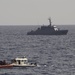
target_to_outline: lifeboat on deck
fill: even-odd
[[[7,61],[4,60],[2,61],[0,61],[0,68],[12,68],[14,66],[5,62]]]

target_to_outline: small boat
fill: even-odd
[[[11,65],[13,65],[13,67],[33,67],[38,66],[37,63],[29,63],[27,58],[25,57],[19,57],[21,58],[16,58],[11,61]]]
[[[12,68],[14,66],[5,62],[7,61],[4,60],[2,61],[0,61],[0,68]]]
[[[10,64],[5,64],[7,65],[0,65],[0,68],[12,68],[14,66]]]

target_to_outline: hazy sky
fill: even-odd
[[[0,25],[35,25],[40,24],[38,25],[42,24],[40,25],[44,24],[48,24],[49,22],[48,23],[48,18],[51,17],[52,21],[52,23],[57,25],[57,24],[61,25],[59,24],[75,24],[75,0],[0,0]]]

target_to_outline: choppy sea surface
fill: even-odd
[[[74,25],[70,26],[72,25],[68,25],[64,26],[57,26],[61,29],[68,29],[69,31],[67,35],[57,35],[59,36],[52,35],[54,36],[48,35],[37,35],[39,36],[33,35],[35,36],[31,35],[26,35],[26,33],[32,29],[36,30],[35,29],[39,26],[0,26],[0,60],[8,60],[6,61],[10,62],[10,60],[16,57],[21,57],[26,56],[29,60],[30,61],[36,62],[41,66],[39,67],[34,67],[18,68],[1,69],[0,70],[0,75],[75,75],[75,27]]]

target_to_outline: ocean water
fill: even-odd
[[[63,29],[68,29],[69,31],[67,35],[57,35],[59,36],[52,35],[54,36],[48,35],[37,35],[39,36],[33,35],[35,36],[30,35],[26,35],[26,33],[32,29],[36,30],[35,29],[39,26],[0,26],[0,60],[7,60],[9,63],[11,59],[17,57],[21,57],[26,56],[29,60],[30,61],[36,62],[41,66],[39,67],[34,67],[18,68],[2,69],[0,69],[0,75],[75,75],[75,26],[68,25],[66,26],[57,26]]]

